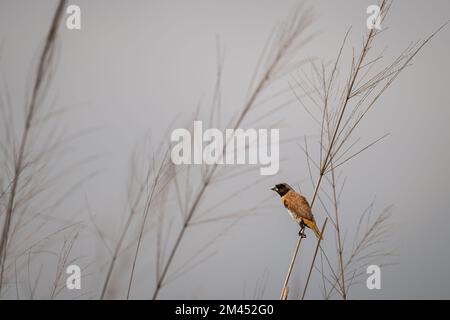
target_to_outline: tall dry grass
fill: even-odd
[[[0,297],[4,287],[5,271],[11,268],[12,264],[8,264],[8,253],[15,231],[19,228],[24,212],[20,217],[18,211],[26,207],[28,201],[42,191],[33,186],[35,174],[44,169],[46,158],[55,146],[49,146],[50,150],[34,153],[32,149],[32,135],[39,134],[35,119],[39,117],[48,87],[52,71],[56,38],[64,8],[65,1],[60,1],[56,10],[42,50],[32,84],[31,97],[25,108],[21,126],[17,132],[13,125],[14,121],[12,112],[13,108],[8,102],[3,100],[2,107],[4,114],[3,120],[5,133],[1,137],[6,137],[2,145],[4,168],[2,178],[4,182],[2,193],[2,217],[0,240]]]
[[[0,98],[0,155],[1,159],[0,184],[0,298],[34,299],[39,298],[57,299],[65,288],[66,267],[74,263],[83,264],[73,252],[79,233],[89,227],[79,218],[70,219],[61,212],[61,206],[95,174],[82,174],[78,170],[91,161],[91,158],[67,160],[68,146],[86,132],[71,133],[65,130],[63,116],[69,111],[58,105],[53,80],[57,69],[59,41],[59,34],[67,2],[62,0],[57,3],[48,31],[36,55],[36,64],[30,72],[24,99],[25,107],[17,106],[17,100],[10,96],[7,83],[2,83]],[[74,183],[64,180],[76,171],[79,178]],[[54,276],[49,278],[47,271],[54,269]],[[80,216],[78,208],[73,211],[73,216]]]
[[[338,184],[338,170],[350,161],[386,137],[386,134],[365,145],[360,144],[360,137],[355,137],[355,132],[381,97],[413,59],[445,25],[443,25],[424,40],[411,44],[392,61],[385,61],[383,54],[371,53],[376,51],[376,39],[383,30],[372,29],[368,31],[360,49],[349,52],[350,67],[345,68],[349,73],[341,72],[345,65],[346,45],[351,30],[347,32],[334,62],[330,64],[324,62],[311,64],[311,72],[307,73],[303,70],[297,72],[292,75],[295,91],[305,94],[305,98],[297,99],[306,112],[317,125],[319,132],[318,149],[313,157],[306,138],[302,149],[306,157],[313,191],[310,204],[312,208],[318,210],[317,202],[333,225],[334,239],[330,239],[330,232],[324,237],[335,242],[335,260],[330,259],[331,253],[322,248],[319,240],[311,262],[307,279],[300,299],[305,298],[312,270],[317,269],[322,277],[324,295],[327,299],[336,291],[345,300],[348,296],[348,291],[358,277],[364,274],[362,267],[373,261],[379,262],[384,258],[391,256],[391,252],[382,248],[382,242],[386,240],[390,208],[383,211],[371,221],[365,221],[368,217],[363,213],[356,232],[354,248],[349,250],[344,242],[342,218],[339,197],[343,186]],[[288,275],[282,289],[281,298],[287,299],[288,283],[289,277],[297,257],[301,241],[300,236],[296,244],[288,270]],[[379,3],[381,20],[383,24],[391,6],[391,1],[383,0]],[[316,267],[315,263],[319,246],[322,260],[320,268]],[[362,220],[366,222],[366,230],[361,230]],[[327,272],[323,271],[324,261]]]

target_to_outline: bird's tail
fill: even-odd
[[[315,234],[318,239],[323,240],[323,237],[315,222],[313,222],[313,225],[312,230],[313,230]]]
[[[319,228],[317,228],[316,222],[313,220],[304,220],[306,225],[316,234],[317,239],[323,240],[322,234],[320,232]]]
[[[318,239],[323,240],[323,238],[320,231],[317,226],[314,220],[303,219],[303,223],[308,227],[313,230]]]

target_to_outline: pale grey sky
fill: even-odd
[[[156,1],[81,0],[68,2],[81,6],[82,26],[80,32],[61,29],[58,47],[58,63],[52,89],[57,95],[57,105],[71,110],[64,117],[64,130],[75,132],[90,128],[98,129],[72,142],[66,161],[98,154],[99,158],[66,178],[63,183],[69,185],[86,173],[100,170],[99,174],[84,184],[61,208],[57,215],[65,217],[74,210],[84,208],[86,194],[100,226],[115,239],[123,221],[130,154],[136,143],[150,131],[154,142],[168,138],[162,135],[175,117],[188,119],[198,104],[207,104],[214,90],[218,36],[225,53],[222,84],[223,109],[229,115],[242,106],[255,65],[266,39],[276,22],[284,18],[299,1],[290,0],[198,1]],[[450,256],[449,251],[450,201],[449,192],[450,94],[448,87],[450,80],[450,31],[447,27],[425,47],[385,94],[356,133],[368,142],[390,132],[389,137],[342,168],[342,176],[348,176],[341,204],[345,212],[342,219],[349,237],[361,211],[376,197],[376,211],[393,204],[393,234],[388,243],[398,255],[392,260],[398,264],[382,269],[382,289],[370,291],[363,285],[355,285],[349,296],[356,299],[450,298]],[[211,250],[218,253],[162,289],[160,298],[252,298],[256,286],[266,280],[264,298],[278,298],[298,231],[269,187],[283,181],[295,184],[298,180],[307,197],[312,193],[307,168],[301,151],[294,142],[281,148],[281,172],[254,186],[249,196],[263,198],[272,196],[273,207],[257,216],[244,219],[218,240]],[[14,110],[20,116],[28,76],[38,53],[53,14],[56,1],[0,0],[0,69],[2,82],[7,84]],[[317,17],[310,30],[319,34],[300,52],[305,56],[329,61],[335,57],[347,29],[352,26],[348,46],[358,48],[366,31],[367,6],[376,2],[369,0],[321,0],[311,2]],[[450,18],[450,2],[446,0],[400,0],[394,2],[375,49],[379,52],[386,48],[387,59],[398,54],[413,41],[423,39]],[[76,249],[77,254],[85,256],[84,264],[94,263],[93,274],[86,281],[86,290],[98,291],[104,276],[103,267],[108,255],[98,238],[87,234]],[[281,138],[318,134],[310,118],[297,103],[276,115],[282,119]],[[150,298],[153,278],[146,280],[146,270],[153,270],[150,257],[138,264],[134,298]],[[220,227],[203,230],[193,228],[188,233],[180,256],[213,237]],[[303,285],[307,271],[304,263],[311,259],[314,246],[311,241],[305,244],[293,280]],[[249,199],[240,198],[226,202],[223,211],[235,210]],[[128,275],[131,256],[126,254],[117,277]],[[321,298],[319,281],[313,281],[308,298]],[[242,178],[224,185],[230,193],[249,180]],[[118,298],[123,298],[127,280],[118,280]],[[324,212],[320,210],[314,212],[320,223],[324,221]],[[259,179],[257,172],[249,178]]]

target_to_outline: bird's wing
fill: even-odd
[[[302,218],[314,221],[314,218],[311,211],[309,204],[305,198],[299,194],[293,191],[289,191],[283,198],[283,203],[287,209],[297,216],[298,218]]]

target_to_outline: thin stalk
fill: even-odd
[[[317,244],[315,250],[315,252],[313,258],[308,275],[306,283],[304,289],[301,299],[303,300],[305,296],[308,286],[312,272],[314,266],[315,260],[317,256],[318,250],[320,247],[320,245],[322,238],[318,238]],[[321,230],[321,232],[322,236],[323,236],[328,219],[329,218],[326,218]]]
[[[160,278],[158,279],[156,287],[153,295],[152,300],[156,299],[159,293],[173,259],[182,240],[193,214],[195,211],[201,199],[209,184],[210,174],[207,179],[203,185],[200,191],[197,195],[194,202],[189,211],[189,213],[177,238],[174,246],[170,253],[169,257],[166,264],[165,264]],[[213,169],[215,170],[215,166]]]
[[[338,258],[340,266],[341,286],[342,297],[345,301],[347,298],[346,287],[345,286],[344,268],[343,255],[343,248],[341,238],[341,236],[339,220],[338,199],[337,199],[335,179],[335,171],[333,167],[331,171],[332,181],[333,198],[335,213],[335,227],[337,235],[338,249]],[[332,163],[331,161],[331,165],[333,165]]]
[[[103,300],[105,296],[116,262],[126,236],[128,234],[128,230],[131,224],[132,219],[134,216],[137,207],[141,199],[144,192],[144,190],[141,186],[138,195],[131,207],[130,213],[125,223],[124,228],[114,250],[111,261],[109,265],[106,277],[103,285],[101,294],[100,299]]]
[[[280,299],[281,300],[286,300],[288,295],[288,284],[290,277],[293,268],[294,262],[296,259],[302,239],[302,237],[299,237],[297,242],[296,247],[294,251],[294,254],[291,260],[291,263],[289,267],[283,287],[281,292]]]
[[[138,240],[134,256],[129,282],[127,293],[127,300],[129,299],[132,285],[135,268],[140,247],[142,242],[142,238],[144,233],[145,227],[150,209],[154,196],[155,189],[157,188],[158,182],[160,178],[161,173],[167,157],[168,152],[167,152],[161,164],[157,173],[153,184],[151,193],[147,202],[142,223],[141,222],[141,226]]]

